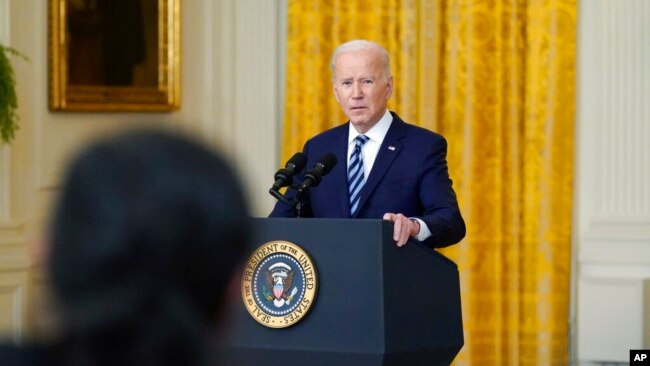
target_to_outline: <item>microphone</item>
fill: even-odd
[[[291,157],[287,162],[284,168],[280,169],[275,173],[274,177],[275,181],[271,189],[271,191],[275,190],[276,191],[283,187],[291,185],[293,180],[293,176],[299,173],[304,167],[307,161],[307,158],[305,154],[298,152]]]
[[[336,165],[337,161],[336,157],[333,153],[328,153],[320,157],[312,169],[306,173],[305,173],[303,182],[299,189],[300,192],[310,187],[314,187],[318,185],[322,179],[322,177],[329,173],[330,170]]]

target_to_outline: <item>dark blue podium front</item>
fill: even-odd
[[[250,253],[264,243],[277,240],[289,241],[298,245],[308,252],[318,270],[318,292],[310,313],[298,323],[288,328],[276,329],[264,327],[251,317],[240,299],[234,303],[224,320],[218,348],[222,365],[432,365],[449,365],[463,346],[463,334],[458,270],[454,263],[436,251],[413,241],[398,249],[392,238],[392,225],[384,220],[344,219],[254,219],[255,240],[251,241]]]

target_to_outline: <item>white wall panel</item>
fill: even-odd
[[[650,239],[650,143],[650,48],[650,2],[643,0],[590,0],[580,2],[579,53],[579,128],[580,148],[579,195],[581,233],[583,237],[601,238],[605,235],[630,239]]]
[[[214,17],[220,20],[215,31],[214,67],[216,71],[214,78],[214,85],[219,86],[214,99],[214,105],[218,105],[219,109],[215,110],[216,122],[220,127],[215,131],[217,138],[234,154],[243,172],[255,216],[267,216],[275,202],[267,191],[273,182],[273,175],[279,166],[278,162],[280,134],[281,105],[282,105],[280,73],[282,54],[282,33],[280,12],[282,8],[282,1],[230,0],[221,2],[214,9]]]
[[[650,223],[650,152],[650,76],[646,71],[650,66],[650,48],[647,44],[650,33],[650,2],[627,0],[614,2],[609,0],[600,7],[594,6],[594,15],[597,19],[592,40],[596,46],[589,58],[593,57],[601,72],[597,73],[596,98],[591,106],[596,113],[593,123],[596,141],[593,158],[596,162],[603,162],[593,171],[597,189],[593,197],[595,204],[593,221],[633,223]]]
[[[577,293],[576,307],[577,315],[577,360],[581,362],[592,361],[628,361],[628,349],[642,346],[644,313],[650,305],[643,301],[643,280],[650,277],[650,42],[650,0],[583,0],[579,3],[578,60],[578,153],[576,177],[575,270]]]
[[[579,286],[582,294],[578,307],[578,319],[581,325],[581,336],[578,340],[578,350],[582,360],[618,362],[625,362],[629,360],[629,349],[643,349],[643,322],[638,319],[643,316],[643,280],[635,280],[585,277],[580,280]]]

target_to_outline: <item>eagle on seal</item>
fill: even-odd
[[[266,274],[268,286],[273,289],[272,295],[267,296],[267,300],[273,300],[274,305],[279,308],[285,304],[289,304],[298,289],[294,287],[290,294],[286,293],[291,289],[293,278],[295,272],[287,263],[279,262],[270,266]]]

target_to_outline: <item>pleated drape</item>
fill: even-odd
[[[405,120],[443,134],[449,142],[448,160],[450,171],[468,229],[467,237],[459,244],[442,251],[460,265],[465,344],[455,363],[461,365],[557,365],[568,364],[571,231],[573,178],[576,0],[346,0],[289,1],[286,93],[283,160],[301,149],[307,138],[346,121],[333,97],[328,59],[335,45],[350,39],[365,38],[383,44],[390,53],[396,90],[388,106]]]

